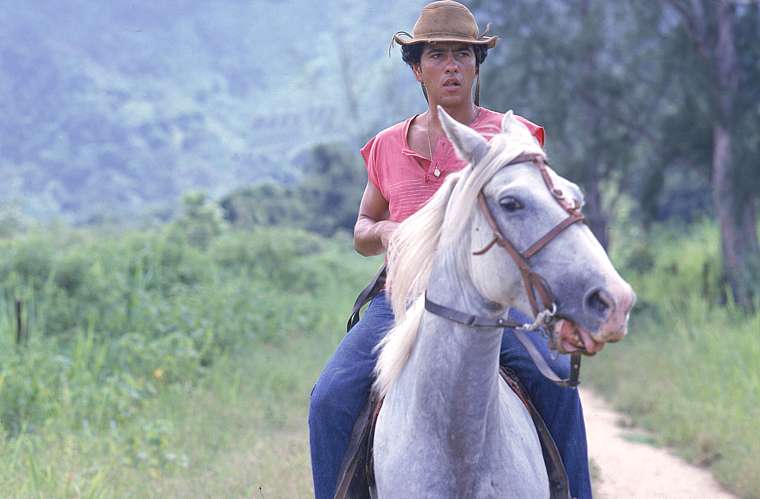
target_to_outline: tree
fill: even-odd
[[[184,195],[181,214],[173,223],[170,230],[171,236],[186,240],[191,245],[201,249],[206,249],[212,240],[221,234],[225,228],[225,223],[219,205],[207,199],[206,194],[199,192],[189,192]]]
[[[338,230],[352,231],[354,225],[366,178],[359,154],[340,144],[318,145],[308,152],[303,161],[304,175],[299,183],[297,191],[309,215],[305,228],[327,236],[332,235]]]
[[[304,205],[294,188],[287,187],[272,183],[267,182],[236,190],[225,196],[219,201],[224,214],[224,218],[234,226],[239,228],[250,229],[257,226],[286,226],[303,227],[307,213]]]
[[[757,198],[760,186],[757,162],[760,153],[760,7],[758,2],[732,2],[728,0],[679,0],[636,2],[609,2],[598,0],[511,0],[508,9],[498,0],[473,1],[482,19],[494,22],[494,31],[504,36],[503,46],[489,55],[484,68],[484,102],[503,110],[511,108],[545,125],[549,134],[547,148],[558,169],[584,186],[588,203],[585,210],[591,226],[600,241],[607,242],[607,209],[617,198],[604,193],[628,192],[636,196],[640,221],[664,216],[707,213],[701,194],[712,191],[712,206],[720,228],[725,274],[737,302],[747,305],[752,301],[752,283],[758,280],[760,264],[757,229]],[[610,182],[615,189],[604,189]]]
[[[580,184],[585,191],[587,204],[584,210],[593,232],[606,248],[609,244],[609,205],[616,203],[616,198],[603,196],[606,182],[618,183],[629,176],[639,159],[637,145],[649,139],[649,111],[658,104],[641,85],[641,75],[651,76],[653,69],[647,46],[636,43],[643,37],[651,37],[652,28],[636,23],[636,7],[627,3],[596,0],[544,0],[540,2],[525,0],[509,1],[509,10],[500,2],[483,0],[475,3],[481,18],[493,22],[493,32],[503,35],[501,47],[491,53],[483,66],[483,102],[502,111],[511,109],[547,127],[547,149],[558,170]]]
[[[757,23],[759,5],[744,5],[739,16],[736,3],[729,0],[668,0],[668,4],[677,12],[680,22],[678,33],[689,38],[692,50],[706,70],[708,78],[691,82],[701,86],[700,90],[708,105],[707,121],[710,125],[712,133],[711,179],[713,202],[720,229],[724,271],[737,303],[748,307],[752,302],[754,280],[758,278],[757,267],[760,256],[757,229],[757,190],[750,177],[746,182],[739,157],[746,156],[745,145],[736,143],[737,129],[747,130],[748,115],[757,119],[759,113],[750,106],[739,106],[740,102],[750,102],[749,93],[758,98],[757,81],[752,82],[748,75],[757,74],[758,51],[756,47],[760,40],[760,27]],[[742,20],[749,21],[749,29],[744,29],[744,35],[755,42],[743,47],[749,54],[740,53],[738,48],[737,29]],[[746,58],[753,52],[754,58]]]
[[[277,225],[303,228],[329,237],[339,230],[352,231],[366,177],[358,155],[342,144],[320,144],[309,149],[294,160],[304,171],[297,185],[291,188],[269,183],[263,183],[234,191],[221,199],[220,204],[224,212],[224,218],[237,227],[247,228]]]

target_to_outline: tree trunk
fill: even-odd
[[[713,200],[719,222],[724,271],[732,290],[736,303],[746,307],[752,304],[752,284],[751,263],[760,256],[758,241],[754,200],[750,195],[742,196],[736,187],[740,184],[733,178],[735,174],[732,165],[732,117],[739,81],[736,49],[734,40],[735,16],[734,5],[728,0],[719,0],[717,22],[718,33],[717,42],[713,56],[713,67],[715,72],[717,109],[717,119],[713,126],[713,143],[712,176]]]
[[[603,166],[595,158],[602,156],[592,152],[589,160],[585,163],[583,184],[585,191],[585,216],[590,229],[605,250],[608,251],[610,242],[608,229],[609,217],[603,210],[601,184]],[[598,28],[592,25],[591,11],[592,5],[590,0],[581,0],[579,8],[588,36],[594,36],[594,43],[587,41],[584,50],[584,60],[581,66],[581,84],[589,88],[594,88],[599,46],[602,45]],[[598,147],[598,137],[600,137],[599,121],[596,117],[597,105],[591,100],[595,99],[595,92],[590,92],[589,96],[581,100],[583,119],[586,133],[591,134],[591,140],[586,142]]]
[[[743,306],[750,306],[752,302],[752,281],[751,264],[760,252],[758,245],[756,212],[753,200],[742,202],[735,190],[732,169],[731,134],[728,128],[719,123],[713,128],[713,169],[712,174],[713,194],[720,230],[724,272],[731,288],[736,302]]]
[[[605,250],[609,251],[609,221],[608,216],[602,211],[602,196],[599,179],[595,178],[585,183],[586,190],[585,195],[586,201],[585,214],[588,225],[590,229]]]

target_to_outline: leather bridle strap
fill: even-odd
[[[575,388],[580,384],[579,377],[582,357],[580,353],[576,352],[570,355],[570,373],[568,378],[561,378],[553,371],[536,347],[522,330],[521,328],[514,328],[514,334],[528,352],[535,365],[543,376],[560,386],[571,388]]]
[[[481,255],[487,252],[495,245],[502,247],[510,256],[520,271],[525,290],[534,314],[538,315],[540,311],[554,309],[555,305],[554,297],[545,279],[531,269],[529,259],[534,256],[566,229],[574,224],[585,220],[577,202],[571,203],[564,196],[563,191],[555,186],[543,155],[523,154],[510,161],[506,166],[530,161],[539,171],[548,190],[560,206],[567,212],[568,216],[525,250],[521,252],[503,235],[489,207],[482,191],[478,194],[478,201],[482,212],[493,233],[494,238],[482,249],[472,254]],[[576,352],[571,355],[571,370],[569,378],[563,379],[556,375],[548,366],[543,357],[525,335],[521,328],[515,328],[515,334],[528,352],[539,370],[547,378],[563,386],[577,387],[582,354]]]
[[[527,249],[523,254],[525,259],[529,259],[542,249],[568,227],[576,223],[584,220],[586,218],[579,212],[572,212],[570,215],[552,229],[546,234]]]
[[[504,327],[514,328],[523,327],[523,323],[502,317],[494,318],[480,317],[453,309],[436,303],[430,300],[425,293],[425,310],[433,314],[466,326],[478,328],[506,328]]]
[[[543,309],[549,309],[554,301],[553,296],[545,280],[539,275],[533,272],[526,256],[519,252],[509,240],[503,237],[499,228],[488,206],[482,191],[478,196],[478,200],[481,210],[493,232],[494,238],[486,247],[472,254],[481,255],[487,252],[495,244],[503,248],[509,254],[521,273],[523,283],[534,314],[541,310],[538,300],[540,298]],[[542,248],[557,235],[549,239],[544,235],[534,246],[540,242]],[[562,226],[563,231],[568,225],[563,225],[566,219],[556,227]]]
[[[557,384],[564,387],[574,388],[578,386],[581,361],[581,356],[578,352],[571,355],[571,370],[568,378],[561,378],[550,367],[541,353],[523,331],[526,325],[520,322],[502,317],[494,318],[481,317],[459,311],[433,302],[425,295],[425,310],[433,314],[446,319],[469,327],[480,328],[511,328],[519,341],[523,345],[537,368],[543,376]],[[503,315],[508,316],[509,310]]]

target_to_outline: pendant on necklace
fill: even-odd
[[[440,177],[441,173],[439,169],[436,167],[433,173],[436,178]]]

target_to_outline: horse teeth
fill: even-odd
[[[574,332],[574,337],[575,345],[579,347],[585,347],[578,331],[576,329]]]

